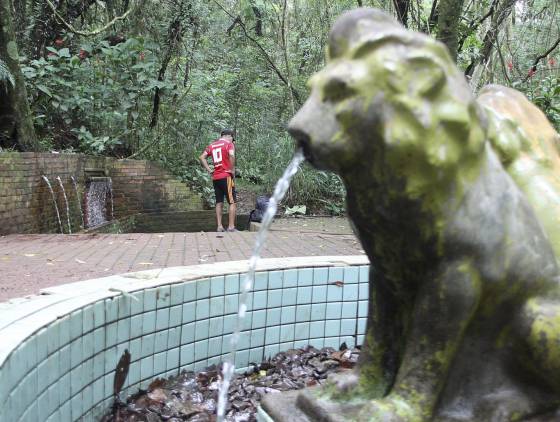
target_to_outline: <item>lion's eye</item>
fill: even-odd
[[[333,102],[339,102],[355,94],[355,90],[347,84],[344,80],[337,78],[332,78],[334,79],[329,79],[323,87],[323,100]]]

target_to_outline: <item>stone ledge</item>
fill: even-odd
[[[244,273],[248,270],[248,260],[223,262],[218,266],[214,264],[205,264],[190,266],[155,269],[76,282],[42,289],[40,295],[14,299],[0,303],[0,334],[3,340],[0,349],[0,367],[11,351],[25,339],[45,325],[88,304],[101,299],[130,294],[142,290],[203,278]],[[366,255],[351,255],[348,256],[298,257],[260,259],[256,272],[305,268],[370,265]]]

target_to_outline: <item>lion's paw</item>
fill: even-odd
[[[422,420],[421,413],[418,411],[406,401],[401,398],[389,396],[383,399],[371,401],[364,405],[360,411],[358,419],[360,421],[393,422],[418,422]]]
[[[359,376],[356,372],[352,371],[348,371],[343,373],[335,373],[328,376],[328,382],[336,387],[335,390],[341,394],[345,394],[352,391],[359,387]]]

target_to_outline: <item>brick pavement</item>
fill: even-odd
[[[0,301],[36,293],[42,288],[80,280],[91,279],[110,275],[156,268],[248,259],[253,249],[256,236],[254,232],[219,233],[202,232],[194,233],[129,234],[19,235],[0,236]],[[282,257],[363,254],[362,246],[353,235],[316,232],[272,231],[268,235],[262,258]]]

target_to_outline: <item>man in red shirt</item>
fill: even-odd
[[[235,160],[234,131],[227,129],[221,131],[220,138],[212,142],[199,157],[200,162],[212,177],[215,192],[216,204],[217,232],[221,232],[225,231],[222,222],[223,203],[225,195],[229,205],[229,223],[227,231],[230,232],[236,231],[235,227],[236,207],[236,196],[234,183],[235,165]],[[208,164],[207,159],[209,155],[213,160],[214,170],[212,171]]]

